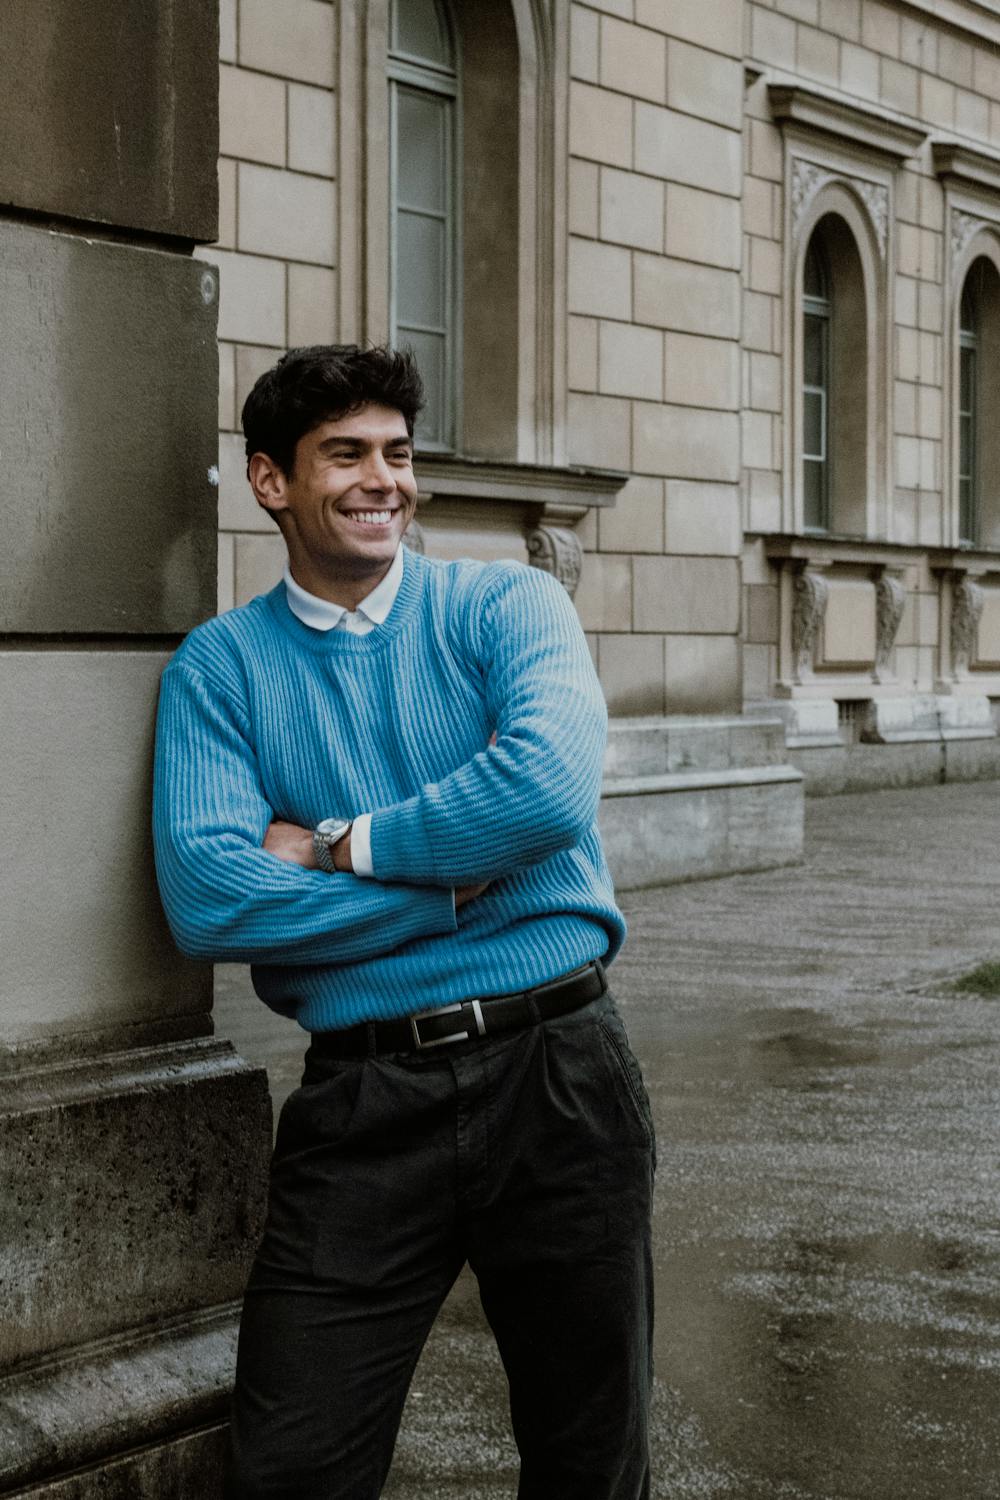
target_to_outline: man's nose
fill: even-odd
[[[366,459],[362,480],[362,489],[388,493],[396,489],[396,481],[392,470],[381,452],[374,452]]]

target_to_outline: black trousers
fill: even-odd
[[[307,1054],[304,1081],[282,1110],[273,1162],[268,1222],[248,1285],[240,1336],[227,1496],[236,1500],[377,1500],[389,1469],[403,1404],[418,1356],[441,1304],[466,1260],[471,1265],[509,1379],[512,1423],[521,1459],[520,1500],[641,1500],[649,1494],[647,1417],[651,1378],[652,1293],[650,1213],[655,1146],[648,1098],[614,1004],[608,995],[575,1013],[509,1034],[376,1059],[336,1061]]]

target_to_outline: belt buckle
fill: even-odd
[[[462,1001],[445,1006],[438,1007],[409,1016],[409,1023],[415,1047],[419,1050],[423,1050],[451,1043],[468,1040],[472,1033],[467,1029],[433,1039],[423,1040],[420,1035],[418,1025],[421,1020],[434,1016],[460,1012],[464,1006]]]

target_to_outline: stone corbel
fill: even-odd
[[[881,683],[894,680],[890,667],[890,658],[905,608],[906,590],[901,580],[888,571],[881,571],[876,580],[876,646],[874,676],[875,681]]]
[[[422,555],[426,553],[425,537],[423,528],[414,518],[409,524],[402,538],[403,545],[413,552]]]
[[[951,668],[955,681],[968,680],[970,665],[975,655],[978,627],[984,604],[984,592],[982,587],[965,574],[953,580],[952,589],[950,640]]]
[[[829,595],[829,585],[826,578],[804,566],[795,569],[792,586],[793,594],[791,629],[793,680],[799,684],[813,680],[815,650]]]
[[[575,507],[547,506],[538,525],[527,533],[526,542],[530,564],[552,574],[560,581],[572,599],[579,584],[583,561],[583,545],[571,522],[579,518],[573,514]]]

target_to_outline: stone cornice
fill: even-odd
[[[938,140],[932,144],[933,168],[938,177],[958,182],[964,186],[987,190],[993,193],[1000,193],[1000,154],[981,148],[974,148],[956,140]]]
[[[796,82],[773,82],[768,85],[768,98],[773,118],[781,125],[791,124],[856,147],[861,147],[897,164],[913,156],[927,138],[927,130],[879,109],[806,87]]]
[[[995,44],[1000,44],[1000,8],[994,3],[986,3],[982,0],[899,0],[900,8],[977,38]]]
[[[429,499],[437,496],[469,500],[503,500],[541,507],[549,518],[579,519],[589,508],[612,506],[629,476],[622,471],[569,466],[546,466],[417,452],[415,466],[421,499]]]
[[[983,575],[1000,573],[1000,550],[980,550],[969,548],[930,548],[928,552],[928,565],[933,572],[948,572],[978,577]]]
[[[764,542],[767,558],[775,562],[797,561],[822,567],[838,563],[885,568],[902,568],[927,555],[927,546],[905,545],[861,538],[842,538],[827,536],[808,536],[785,534],[758,534]]]

